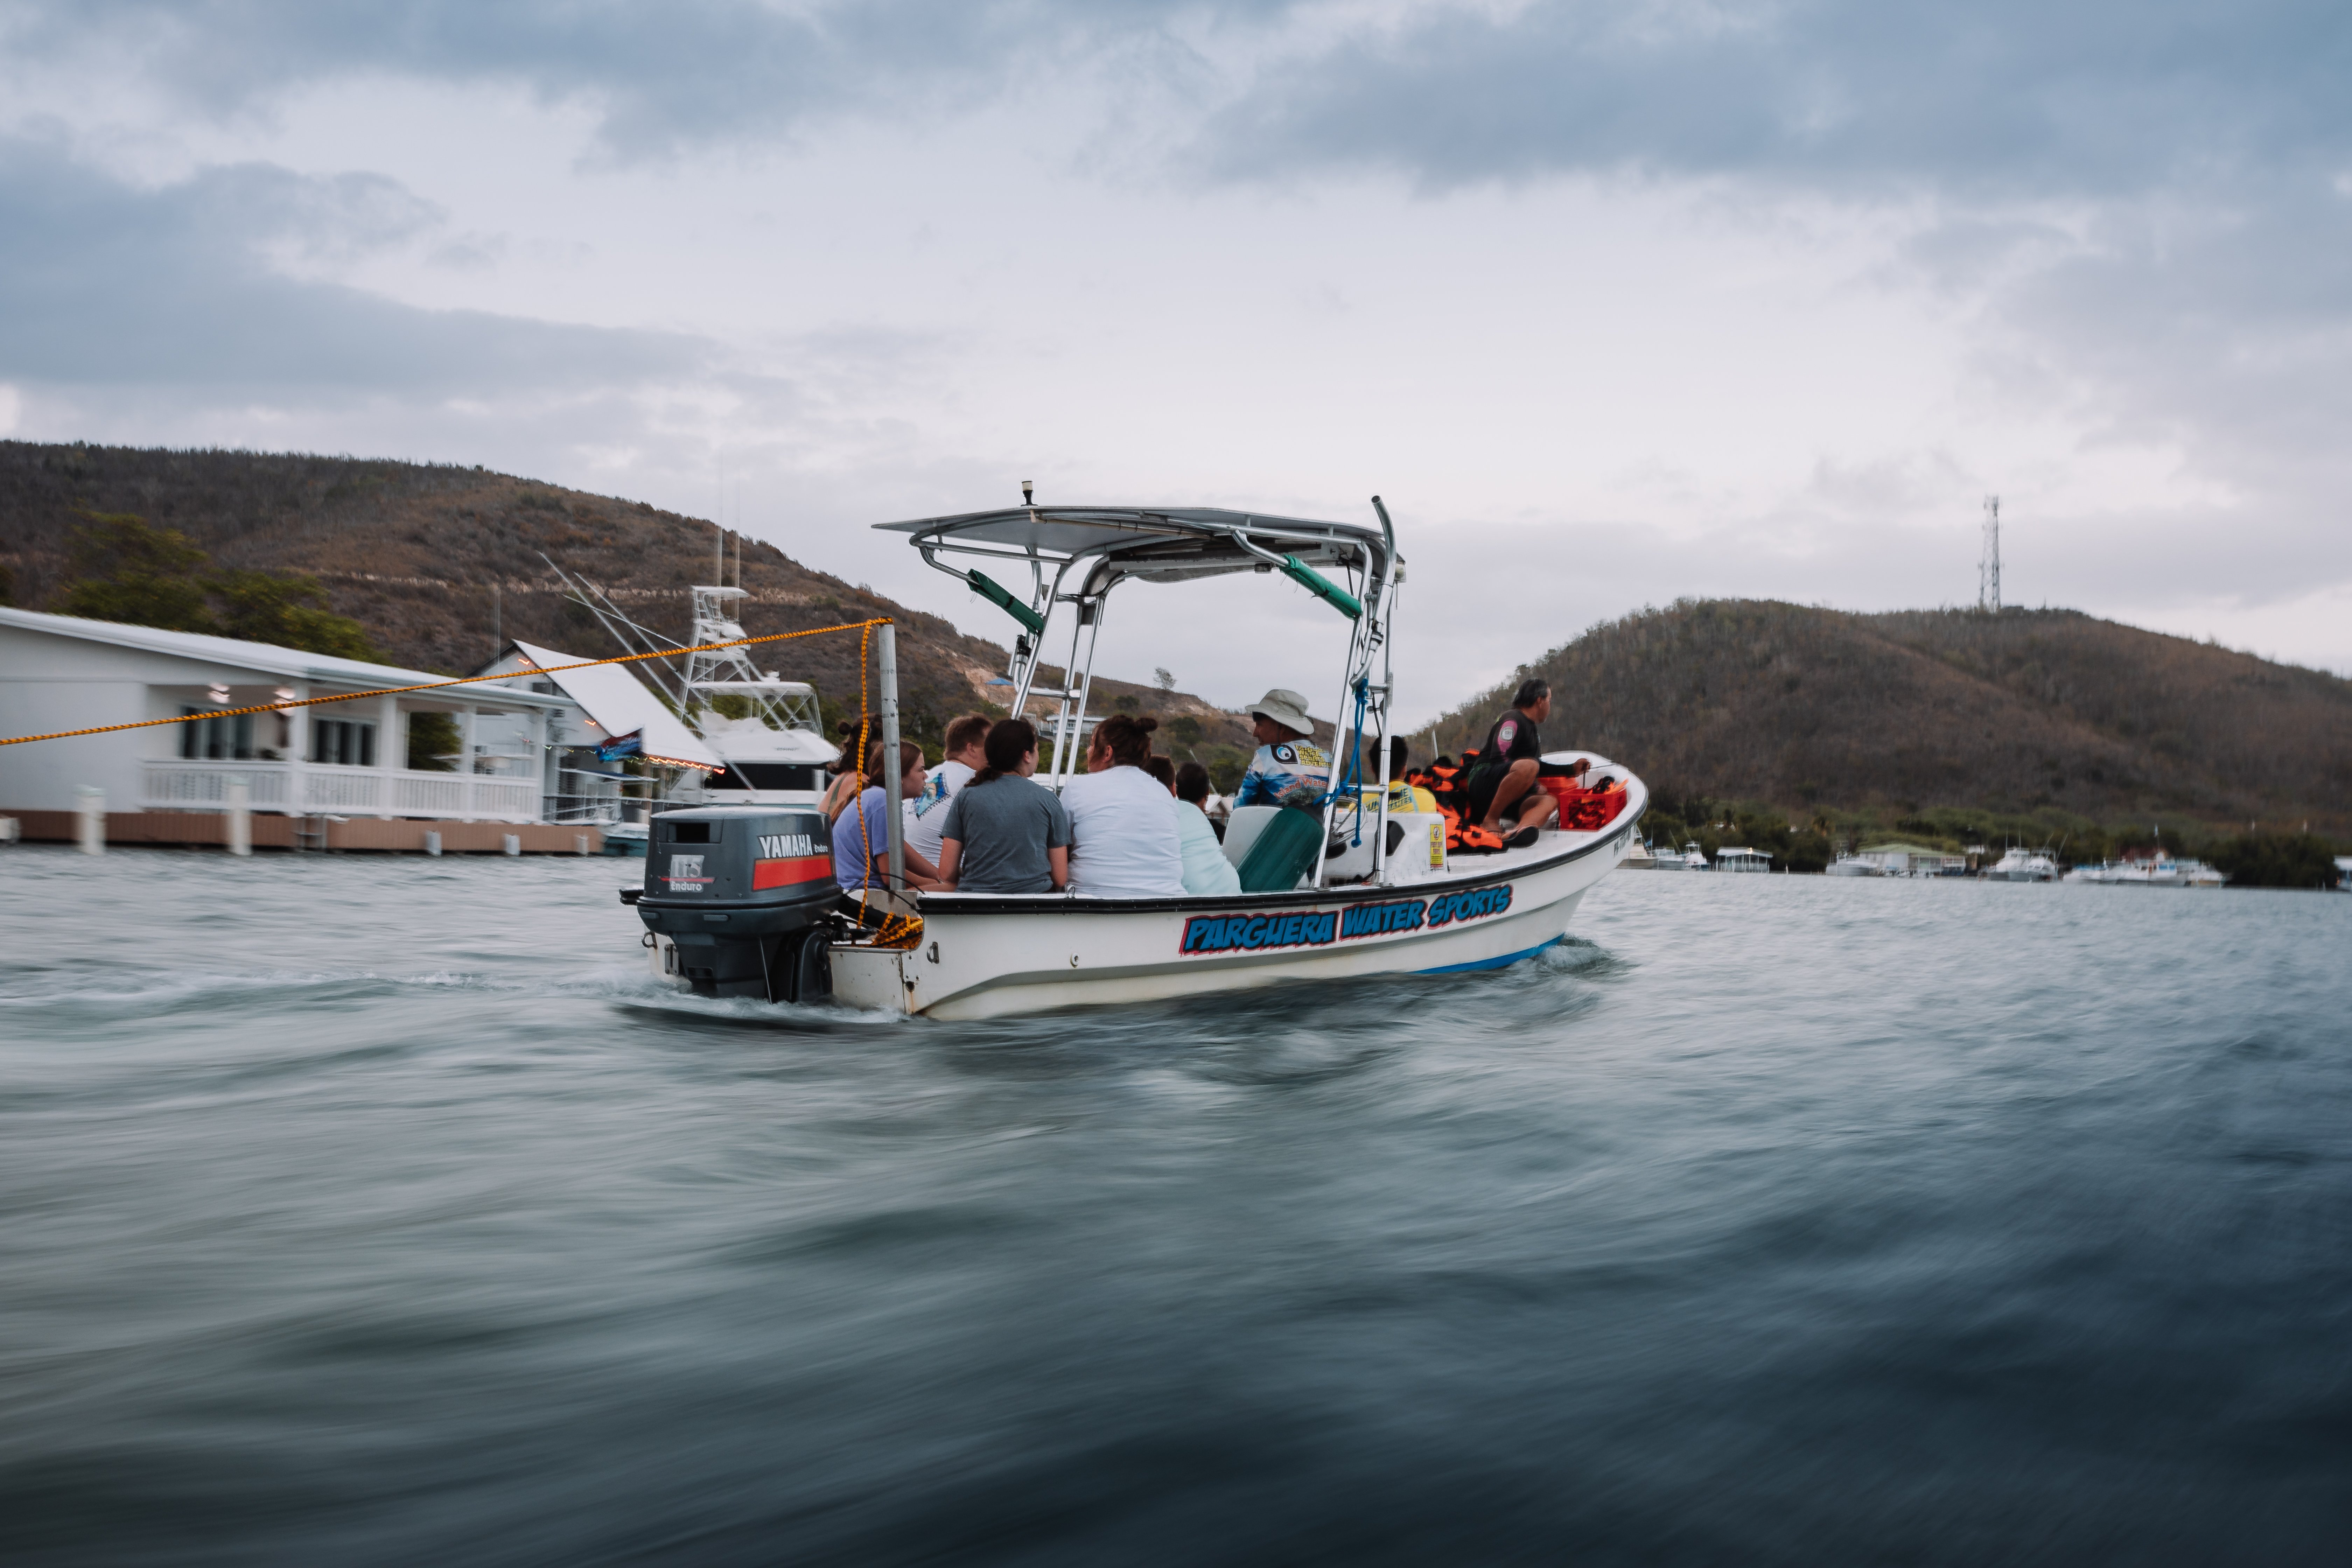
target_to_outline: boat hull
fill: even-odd
[[[1454,973],[1505,966],[1561,942],[1583,893],[1618,864],[1630,846],[1632,823],[1622,821],[1598,834],[1549,834],[1544,843],[1456,872],[1398,887],[1339,889],[1314,893],[1129,900],[1055,896],[991,899],[957,895],[925,899],[921,942],[905,952],[836,945],[832,955],[835,995],[846,1005],[952,1019],[980,1019],[1066,1006],[1150,1002],[1306,980]]]

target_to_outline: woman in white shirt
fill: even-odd
[[[1087,760],[1088,773],[1067,782],[1060,797],[1071,819],[1073,841],[1069,858],[1070,891],[1081,895],[1113,897],[1173,896],[1184,893],[1181,835],[1174,799],[1166,787],[1141,770],[1150,752],[1150,734],[1158,727],[1155,717],[1116,714],[1100,723],[1094,735]]]

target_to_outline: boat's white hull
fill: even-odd
[[[987,899],[954,895],[924,899],[922,942],[909,952],[837,946],[832,954],[835,997],[846,1005],[957,1019],[984,1018],[1063,1006],[1148,1002],[1303,980],[1453,972],[1503,966],[1562,941],[1582,893],[1620,862],[1632,839],[1633,822],[1622,820],[1601,833],[1549,834],[1534,848],[1464,862],[1454,872],[1391,889],[1350,888],[1308,893],[1132,900],[1053,897]]]

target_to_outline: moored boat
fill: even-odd
[[[2064,874],[2064,881],[2112,886],[2219,888],[2227,884],[2226,875],[2199,859],[2159,854],[2074,868]]]
[[[2054,881],[2060,873],[2055,863],[2047,854],[2012,847],[1993,865],[1984,869],[1981,875],[1988,879],[2003,881],[2042,882]]]

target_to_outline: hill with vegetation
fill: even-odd
[[[1629,764],[1654,786],[1656,826],[1718,841],[1774,836],[1793,859],[1823,859],[1831,841],[1895,833],[1950,843],[2010,840],[2066,847],[2068,858],[2097,858],[2164,833],[2175,847],[2210,847],[2223,833],[2298,831],[2352,837],[2352,681],[2193,640],[2149,632],[2062,609],[1853,614],[1771,601],[1684,602],[1599,626],[1521,668],[1551,683],[1555,704],[1546,742],[1588,747]],[[1506,684],[1441,718],[1430,738],[1449,752],[1475,744],[1512,694]]]
[[[317,456],[0,443],[0,598],[23,607],[215,631],[456,675],[484,665],[511,637],[592,658],[620,653],[589,611],[570,601],[541,554],[604,592],[634,619],[681,641],[690,629],[689,585],[712,581],[717,529],[708,521],[478,468]],[[903,727],[934,752],[946,721],[961,712],[999,711],[1007,689],[983,684],[1004,669],[1009,650],[797,561],[773,546],[746,539],[740,545],[746,631],[761,635],[890,616],[897,622]],[[1172,754],[1195,756],[1236,778],[1247,752],[1245,721],[1170,687],[1097,675],[1097,707],[1159,714]],[[829,722],[855,716],[859,698],[856,637],[806,637],[761,652],[762,665],[818,685]]]

